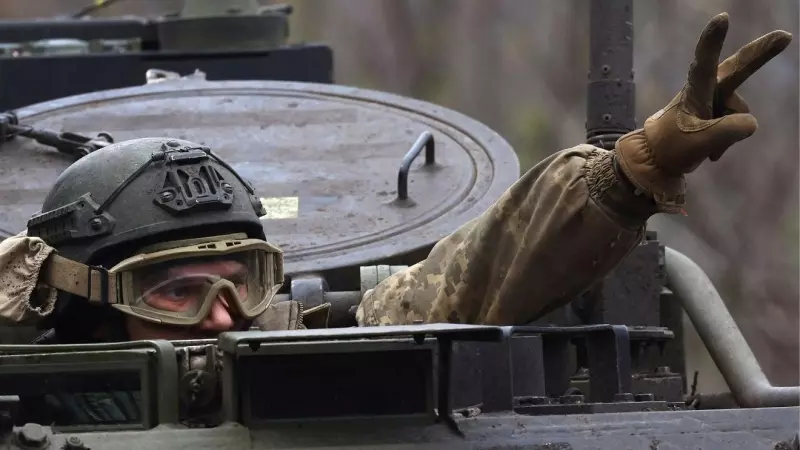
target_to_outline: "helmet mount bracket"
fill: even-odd
[[[209,153],[202,148],[181,148],[169,145],[178,142],[169,140],[164,146],[164,162],[158,179],[160,184],[156,190],[153,200],[156,204],[172,214],[178,214],[190,212],[226,209],[230,208],[234,200],[234,187],[224,179],[222,175],[211,163]]]

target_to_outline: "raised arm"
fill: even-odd
[[[530,322],[575,298],[615,267],[641,240],[647,218],[657,212],[680,213],[685,197],[685,177],[707,159],[718,160],[729,146],[752,135],[758,127],[745,102],[735,91],[746,79],[790,44],[791,34],[777,30],[755,40],[718,65],[719,57],[728,27],[728,15],[723,13],[713,18],[701,34],[685,86],[667,106],[648,119],[643,127],[620,138],[613,153],[584,144],[556,153],[526,173],[491,208],[438,243],[425,260],[389,278],[365,294],[356,314],[361,326],[442,322],[510,325]]]
[[[431,322],[510,324],[526,323],[562,305],[582,292],[607,273],[634,248],[643,237],[645,220],[655,211],[655,203],[643,196],[635,197],[633,187],[616,174],[614,168],[614,153],[587,145],[581,145],[552,155],[527,172],[486,212],[436,244],[427,259],[388,279],[366,294],[357,314],[359,325],[411,324],[416,321]]]

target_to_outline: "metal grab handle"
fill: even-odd
[[[435,144],[433,135],[427,131],[422,133],[412,147],[404,157],[398,173],[397,199],[405,201],[408,197],[408,174],[411,164],[425,147],[425,166],[432,165],[435,163]]]
[[[779,407],[796,406],[800,405],[800,386],[782,387],[772,386],[763,372],[756,358],[711,281],[698,265],[686,256],[671,248],[666,247],[665,263],[667,275],[667,284],[681,303],[729,387],[737,403],[744,408]]]

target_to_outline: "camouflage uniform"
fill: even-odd
[[[360,325],[410,324],[416,321],[485,324],[520,324],[529,322],[561,306],[590,287],[619,263],[642,240],[646,219],[655,212],[681,213],[686,191],[685,176],[707,160],[718,161],[729,147],[755,133],[758,123],[736,90],[756,71],[788,46],[793,36],[779,29],[756,39],[720,63],[720,55],[729,24],[726,13],[715,16],[701,33],[685,85],[667,106],[646,120],[643,127],[619,138],[612,153],[583,144],[560,152],[538,164],[510,188],[489,210],[437,244],[426,260],[393,276],[365,295],[356,315]]]
[[[642,240],[646,219],[656,212],[679,213],[685,197],[685,177],[707,159],[717,161],[730,146],[756,132],[757,125],[746,104],[734,91],[755,71],[790,44],[791,34],[775,30],[741,49],[717,66],[728,23],[727,14],[718,15],[709,23],[701,35],[686,85],[666,107],[647,120],[643,127],[619,139],[613,152],[583,144],[554,154],[526,173],[488,210],[439,242],[425,260],[387,279],[365,294],[356,312],[359,326],[391,325],[444,322],[478,324],[522,324],[533,320],[567,303],[606,275]],[[36,278],[52,249],[39,238],[16,237],[0,243],[0,316],[18,323],[50,315],[55,295],[44,296],[44,305],[30,301]],[[66,421],[97,422],[125,420],[137,416],[137,399],[124,395],[103,395],[52,397],[45,399],[49,407],[66,414]],[[255,322],[260,328],[270,330],[325,326],[326,321],[293,301],[274,304]],[[253,220],[254,234],[264,233],[259,221]]]
[[[520,324],[529,322],[563,305],[587,289],[611,270],[643,239],[645,221],[656,209],[654,201],[634,194],[634,189],[615,173],[613,152],[586,145],[580,145],[552,155],[527,172],[487,211],[438,243],[425,260],[385,280],[374,289],[367,292],[356,313],[359,326],[411,324],[419,321],[479,324]]]
[[[656,209],[656,204],[647,196],[635,195],[633,187],[614,165],[615,153],[588,145],[581,145],[553,154],[525,173],[492,207],[439,242],[424,261],[390,277],[366,293],[357,310],[357,321],[360,326],[445,322],[476,324],[519,324],[529,322],[565,304],[603,277],[642,240],[646,220]],[[275,304],[256,324],[264,330],[325,327],[327,322],[301,312],[302,304]],[[36,280],[29,276],[38,272],[24,264],[26,271],[6,271],[4,277],[24,291],[32,292]],[[35,320],[52,311],[55,297],[52,292],[46,305],[27,305],[27,315]],[[41,241],[29,248],[38,249],[39,254],[26,258],[33,264],[41,264],[53,250]],[[1,244],[9,248],[5,255],[13,256],[29,246],[12,237]],[[22,317],[19,304],[0,301],[0,310],[7,310],[3,315]]]
[[[675,213],[681,211],[685,194],[685,174],[690,173],[706,160],[717,161],[730,146],[754,133],[758,126],[746,103],[735,90],[764,64],[784,50],[791,41],[791,35],[783,31],[768,32],[719,64],[719,57],[729,23],[725,13],[713,18],[701,34],[685,85],[667,106],[646,120],[643,127],[618,139],[614,152],[583,144],[554,154],[523,175],[491,208],[438,243],[425,260],[385,280],[365,295],[356,311],[359,326],[443,322],[477,324],[519,324],[531,321],[561,306],[584,291],[614,268],[642,239],[647,218],[657,212]],[[2,246],[41,246],[23,262],[7,260],[2,275],[13,289],[0,290],[0,315],[19,323],[31,318],[37,319],[53,310],[50,300],[36,306],[14,300],[32,292],[36,281],[29,276],[38,272],[51,249],[42,241],[25,243],[2,242]],[[276,305],[255,322],[263,329],[279,329],[326,326],[326,320],[315,320],[294,301]],[[131,214],[130,208],[119,208],[120,225],[131,226],[130,221],[146,220],[139,228],[157,228],[161,223]],[[193,227],[233,223],[226,214],[198,214]],[[250,233],[264,239],[261,222],[248,211]],[[88,252],[82,242],[70,244],[72,253]],[[127,203],[136,204],[141,201],[133,187],[130,194]],[[247,193],[241,197],[241,211],[248,209]],[[120,182],[112,179],[104,190],[113,190]],[[0,252],[0,262],[14,251]]]

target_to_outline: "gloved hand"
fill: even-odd
[[[620,138],[616,144],[616,158],[623,172],[639,191],[654,199],[659,212],[680,212],[684,202],[685,186],[684,174],[693,172],[707,158],[717,161],[729,147],[753,134],[757,128],[757,121],[750,113],[746,102],[734,91],[762,66],[785,49],[791,41],[792,34],[779,30],[769,33],[743,47],[730,57],[717,66],[729,23],[728,15],[724,12],[714,17],[703,30],[695,50],[695,60],[690,64],[687,84],[668,105],[646,120],[643,127]]]

